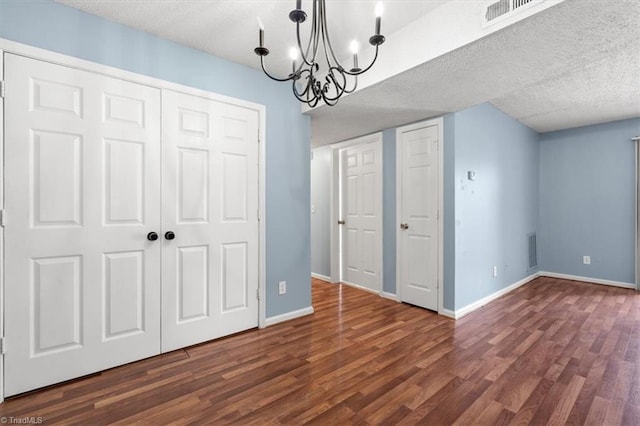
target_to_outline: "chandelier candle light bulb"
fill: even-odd
[[[384,8],[382,1],[379,1],[376,5],[375,11],[376,19],[376,29],[375,33],[376,35],[380,35],[381,31],[381,18],[383,14]]]
[[[351,52],[353,55],[353,67],[352,72],[357,72],[358,69],[359,71],[358,64],[358,56],[359,46],[358,42],[355,39],[351,41],[350,48]]]
[[[295,76],[296,70],[296,61],[298,58],[298,51],[296,47],[291,47],[289,51],[289,55],[291,60],[292,60],[292,72]]]
[[[264,26],[258,17],[259,39],[259,46],[253,50],[260,58],[260,64],[264,73],[273,80],[283,82],[291,81],[293,94],[297,99],[313,108],[321,101],[330,107],[336,104],[342,95],[354,92],[357,88],[357,77],[370,69],[377,60],[379,48],[385,41],[385,37],[380,34],[381,16],[383,11],[382,2],[378,2],[376,9],[376,33],[369,38],[369,44],[375,48],[373,59],[366,67],[360,68],[358,62],[359,45],[357,40],[352,41],[350,46],[353,57],[353,67],[349,70],[345,68],[337,58],[330,41],[327,20],[326,0],[313,0],[311,25],[306,24],[306,28],[310,30],[308,41],[303,47],[301,33],[308,16],[305,11],[301,9],[302,1],[296,0],[296,8],[289,13],[289,18],[295,25],[295,39],[298,43],[288,51],[292,62],[292,72],[285,78],[279,78],[270,74],[267,70],[265,64],[265,57],[270,53],[264,44]]]
[[[257,17],[257,21],[259,32],[259,45],[260,47],[264,47],[264,27],[260,17]]]

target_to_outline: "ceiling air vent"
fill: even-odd
[[[518,11],[522,10],[526,6],[530,6],[537,3],[540,3],[545,0],[499,0],[490,2],[486,8],[484,19],[485,26],[492,23],[499,18],[505,17],[514,14]]]

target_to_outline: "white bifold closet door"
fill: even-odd
[[[174,240],[163,239],[163,267],[162,348],[164,352],[258,326],[258,112],[244,108],[195,96],[163,90],[163,232],[172,231],[176,235]]]
[[[258,326],[258,126],[259,112],[232,104],[151,87],[5,53],[5,196],[6,213],[5,236],[5,395],[8,396]]]
[[[5,392],[8,396],[157,354],[160,350],[160,243],[147,240],[146,233],[159,230],[161,217],[158,201],[160,194],[160,90],[5,53],[5,201],[7,217],[5,231],[5,336],[8,342],[5,357]]]

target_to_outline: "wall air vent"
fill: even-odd
[[[483,18],[484,22],[484,26],[486,26],[503,19],[529,7],[542,2],[546,0],[492,0],[486,7]]]
[[[537,238],[535,233],[527,235],[528,241],[528,269],[530,270],[535,268],[538,266],[537,251]]]

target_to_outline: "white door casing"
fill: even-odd
[[[403,127],[397,130],[397,278],[398,295],[402,301],[439,312],[442,308],[442,227],[441,219],[442,193],[442,119],[438,119]]]
[[[636,224],[635,230],[636,240],[635,256],[636,282],[636,291],[640,291],[640,136],[632,138],[635,145],[636,167],[636,210],[635,214]]]
[[[4,244],[5,240],[4,233],[4,226],[0,222],[0,337],[4,337],[4,316],[5,292],[4,267],[5,251]],[[4,212],[4,177],[5,173],[4,164],[4,96],[0,100],[0,211]],[[4,347],[0,354],[0,403],[4,402],[4,360]],[[4,82],[4,53],[0,49],[0,81]]]
[[[5,53],[6,88],[5,109],[5,180],[6,216],[5,243],[10,249],[5,254],[5,333],[12,346],[5,355],[5,394],[10,395],[157,354],[160,350],[160,241],[147,241],[146,233],[160,230],[160,213],[157,202],[160,196],[160,91],[153,88]]]
[[[196,96],[163,90],[163,233],[173,231],[176,239],[170,240],[163,238],[163,271],[162,348],[163,352],[205,341],[258,326],[258,126],[259,117],[256,111]]]
[[[381,168],[381,141],[377,138],[371,141],[344,148],[340,151],[341,209],[341,263],[342,267],[341,278],[343,282],[361,287],[376,292],[381,291],[381,257],[379,253],[382,237],[381,217],[382,213]]]

